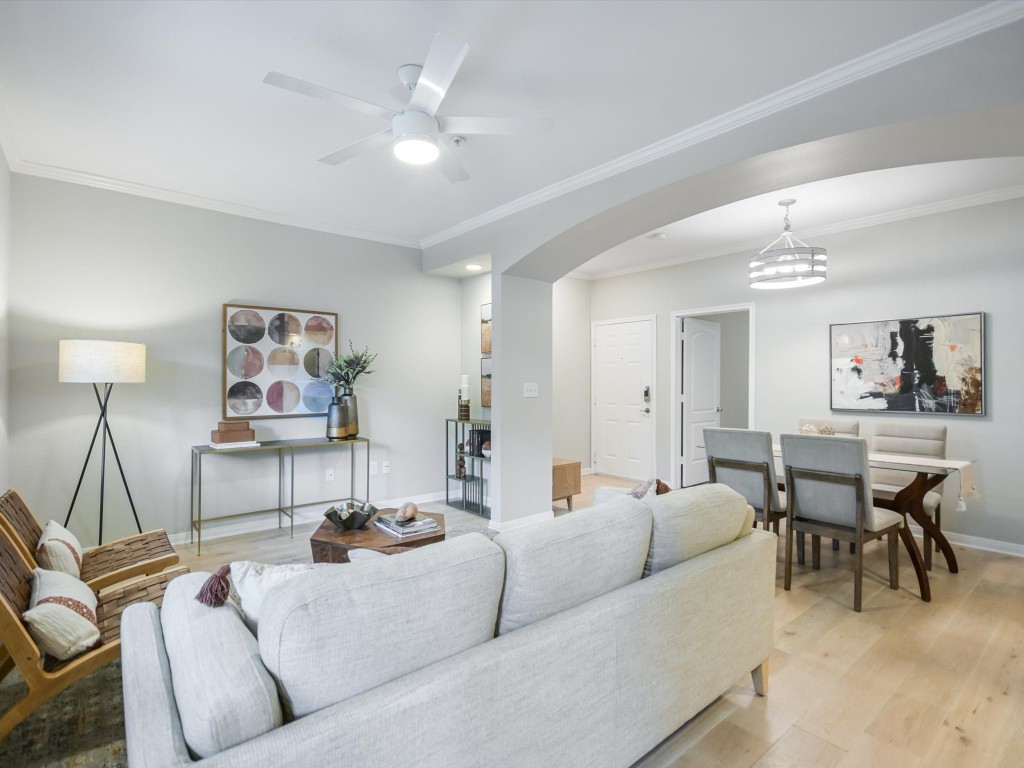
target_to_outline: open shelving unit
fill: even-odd
[[[490,421],[475,419],[446,419],[446,464],[445,503],[449,505],[490,519],[490,509],[486,502],[490,471],[490,458],[479,454],[471,453],[468,449],[469,433],[474,430],[490,430]],[[464,476],[457,476],[458,458],[465,458],[466,470]],[[459,498],[453,498],[452,492],[455,487],[459,490]],[[459,451],[460,443],[466,450]]]

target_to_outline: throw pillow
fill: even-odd
[[[656,479],[652,479],[642,482],[630,491],[630,495],[637,499],[641,499],[647,496],[651,496],[656,495]]]
[[[79,578],[81,570],[83,548],[75,536],[56,521],[50,520],[44,528],[38,544],[35,557],[38,565],[48,570],[57,571]]]
[[[662,495],[670,492],[671,488],[668,484],[658,479],[656,482],[656,495]]]
[[[800,434],[811,435],[820,435],[821,433],[818,427],[813,424],[803,424],[799,430]]]
[[[238,596],[245,623],[253,634],[257,633],[260,612],[263,601],[272,588],[302,573],[325,567],[337,567],[337,564],[321,563],[303,563],[272,565],[246,561],[231,562],[230,569],[231,587]]]
[[[43,652],[60,660],[67,660],[96,645],[100,638],[96,614],[97,599],[95,593],[77,578],[61,572],[35,568],[29,607],[22,617],[28,628],[29,633]]]

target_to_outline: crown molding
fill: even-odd
[[[1024,184],[995,190],[991,190],[950,199],[838,222],[819,227],[799,230],[801,237],[809,239],[918,218],[936,214],[991,204],[1024,197]],[[759,251],[767,242],[767,237],[760,240],[751,240],[696,252],[685,256],[622,269],[592,272],[576,269],[567,276],[590,281],[622,276],[719,257]]]
[[[426,249],[521,211],[682,150],[883,71],[978,35],[994,30],[1024,18],[1024,2],[998,0],[858,57],[638,150],[520,198],[423,239],[419,247]]]
[[[349,229],[292,215],[236,204],[221,200],[106,177],[39,163],[23,161],[15,157],[11,163],[11,153],[7,153],[12,172],[76,184],[219,212],[289,226],[419,250],[419,243],[385,236],[370,232]],[[0,132],[4,126],[0,119]]]

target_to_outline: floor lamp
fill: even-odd
[[[98,544],[102,544],[105,483],[106,450],[108,439],[140,534],[142,530],[107,419],[109,401],[114,383],[143,383],[145,379],[145,362],[146,348],[144,344],[93,340],[60,340],[59,345],[59,382],[64,383],[92,383],[100,412],[90,445],[64,525],[68,525],[98,436],[102,426],[101,449],[99,528]],[[99,387],[100,383],[104,386],[102,396]]]

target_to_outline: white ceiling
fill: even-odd
[[[121,2],[0,2],[0,141],[12,169],[328,231],[420,247],[556,186],[569,189],[575,178],[831,69],[929,35],[987,7],[969,1],[668,2],[663,1],[433,2]],[[456,150],[472,178],[454,186],[435,168],[399,164],[385,147],[333,168],[316,159],[385,127],[376,119],[262,84],[263,76],[272,69],[399,110],[403,103],[394,70],[403,63],[421,63],[436,31],[467,40],[471,49],[438,114],[552,118],[554,131],[543,137],[473,137]],[[818,190],[787,190],[802,200],[792,213],[798,233],[859,217],[1022,185],[1021,167],[906,169],[904,177],[846,179]],[[771,235],[780,220],[774,197],[708,213],[668,229],[669,241],[626,244],[586,266],[590,276],[666,261],[682,242],[698,257]]]

